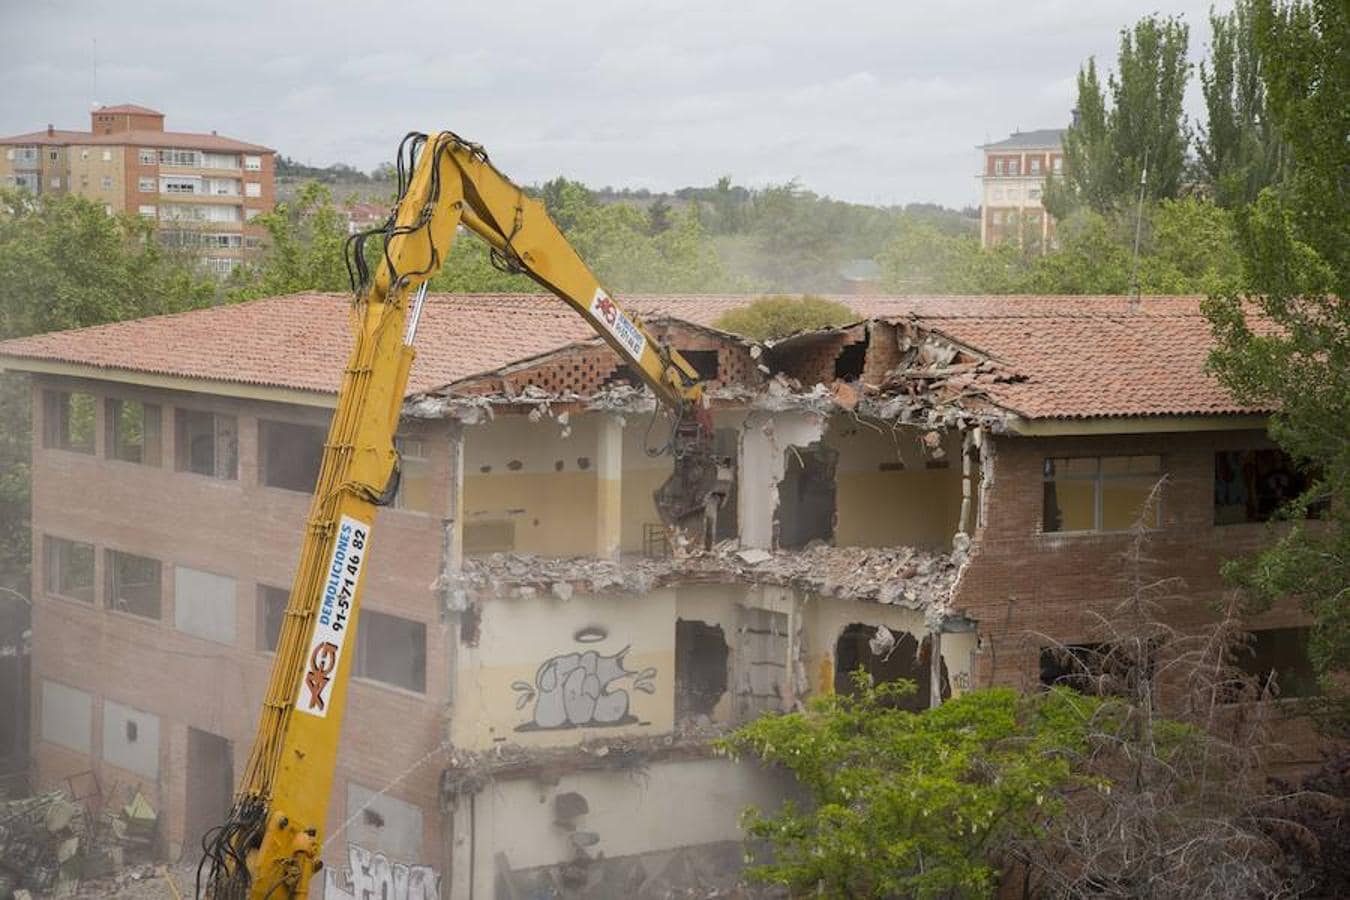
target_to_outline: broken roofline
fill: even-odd
[[[805,331],[770,343],[749,341],[673,317],[652,320],[707,335],[748,355],[727,357],[734,371],[720,371],[705,393],[714,407],[804,411],[825,415],[840,411],[931,430],[982,426],[995,433],[1044,434],[1183,431],[1263,427],[1270,410],[1239,405],[1204,371],[1203,349],[1143,366],[1154,343],[1166,350],[1181,337],[1195,346],[1195,316],[1155,314],[1122,320],[1123,313],[1088,309],[1080,313],[962,316],[952,331],[952,319],[913,313],[867,317],[848,324]],[[537,414],[564,403],[569,411],[649,412],[655,403],[648,390],[611,382],[620,371],[616,356],[606,363],[577,358],[572,369],[607,369],[579,390],[567,390],[565,368],[576,354],[595,353],[601,342],[593,338],[463,380],[409,402],[408,413],[419,418],[451,417],[473,422],[496,409]],[[1039,319],[1037,336],[1027,325],[1028,356],[1005,331],[1009,319]],[[1067,362],[1041,323],[1057,319],[1065,330],[1064,343],[1081,356]],[[994,342],[991,350],[961,331],[964,322]],[[1182,330],[1153,337],[1163,319],[1183,322]],[[1100,373],[1079,363],[1100,358]],[[1132,333],[1132,342],[1120,340],[1121,332]],[[1017,362],[994,350],[1014,352]],[[1085,335],[1083,322],[1095,323]]]
[[[862,384],[863,397],[856,389],[843,390],[837,387],[846,379],[815,380],[811,384],[765,365],[771,350],[827,340],[838,335],[856,338],[861,330],[868,336],[876,323],[896,324],[882,318],[869,318],[847,325],[802,332],[776,342],[760,342],[673,316],[653,316],[645,323],[668,333],[671,328],[700,333],[730,347],[744,348],[759,371],[768,376],[760,383],[744,382],[710,386],[704,393],[714,408],[745,408],[769,411],[797,410],[826,415],[841,410],[933,428],[986,426],[1003,431],[1003,416],[989,404],[965,409],[959,404],[915,403],[881,393],[878,385]],[[591,410],[615,412],[649,412],[655,407],[655,399],[648,387],[606,383],[588,394],[574,390],[549,391],[528,383],[518,389],[511,386],[510,376],[529,376],[606,345],[598,335],[466,377],[442,387],[410,396],[405,402],[403,414],[416,419],[452,418],[471,425],[493,417],[496,411],[534,414]],[[979,358],[992,372],[993,363],[973,349],[950,340],[960,353]],[[615,372],[623,367],[618,355],[614,354]],[[920,409],[926,410],[921,423],[915,416]]]

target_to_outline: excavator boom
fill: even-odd
[[[716,472],[707,452],[706,413],[697,371],[675,351],[657,340],[636,317],[624,311],[575,252],[542,206],[494,168],[482,148],[448,132],[408,135],[398,149],[399,198],[385,227],[355,237],[348,250],[355,294],[352,316],[355,339],[343,376],[308,517],[304,540],[254,743],[228,820],[203,838],[204,855],[198,870],[198,892],[216,900],[277,900],[305,897],[318,870],[354,648],[376,508],[390,501],[397,482],[398,457],[394,444],[428,281],[444,263],[461,225],[486,240],[498,265],[525,273],[573,307],[687,425],[677,429],[675,486],[656,499],[669,524],[698,516],[703,501],[687,502],[688,494],[710,488]],[[374,272],[366,262],[365,240],[383,239]]]

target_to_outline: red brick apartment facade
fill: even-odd
[[[600,834],[605,866],[642,865],[650,876],[672,852],[736,857],[736,810],[781,795],[772,776],[708,757],[704,729],[795,704],[855,665],[881,666],[859,649],[879,625],[915,643],[943,696],[996,682],[1036,688],[1046,641],[1092,641],[1091,611],[1120,596],[1121,557],[1140,496],[1167,475],[1150,553],[1188,586],[1172,614],[1179,624],[1200,623],[1223,592],[1219,564],[1266,541],[1262,476],[1278,466],[1259,411],[1237,407],[1202,370],[1207,328],[1191,298],[999,298],[885,298],[851,301],[863,321],[761,349],[705,325],[746,298],[637,298],[631,301],[713,380],[714,416],[734,463],[736,508],[717,534],[773,556],[769,563],[710,553],[683,563],[652,559],[649,496],[664,474],[641,451],[648,413],[613,356],[562,305],[543,297],[431,297],[400,436],[406,478],[398,501],[379,518],[328,832],[329,898],[374,891],[376,857],[421,875],[422,897],[488,897],[505,882],[524,890],[574,856],[554,817],[565,794],[589,798],[581,829]],[[0,343],[0,366],[33,376],[33,755],[40,784],[93,770],[106,793],[134,784],[162,811],[166,849],[190,853],[199,833],[221,814],[249,747],[272,655],[267,649],[300,544],[309,474],[345,352],[345,297],[306,295]],[[647,687],[630,695],[632,715],[605,727],[543,726],[521,689],[564,656],[569,636],[607,652]],[[1252,623],[1261,660],[1298,676],[1299,612],[1281,608]],[[602,760],[627,752],[646,760],[642,786]],[[839,585],[880,559],[888,574],[854,590]]]
[[[0,138],[0,185],[25,187],[32,193],[77,194],[103,204],[109,213],[129,212],[154,220],[165,244],[198,250],[206,268],[225,275],[262,242],[263,230],[251,220],[275,206],[274,151],[266,147],[217,135],[166,131],[162,112],[126,103],[92,110],[90,132],[62,130],[48,125],[46,130]]]
[[[1006,241],[1042,253],[1056,246],[1055,223],[1043,206],[1043,191],[1047,176],[1059,177],[1063,174],[1062,129],[1044,129],[1028,132],[1018,132],[1001,141],[983,145],[983,167],[980,175],[982,191],[981,212],[981,241],[984,248]]]

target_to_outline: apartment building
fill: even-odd
[[[1043,206],[1043,192],[1047,175],[1061,176],[1063,169],[1062,139],[1065,129],[1042,129],[1028,132],[1016,132],[1004,140],[980,146],[983,152],[981,219],[981,241],[984,248],[1005,242],[1013,242],[1029,251],[1042,253],[1056,246],[1055,223]]]
[[[708,324],[749,297],[632,297],[627,303],[704,374],[729,485],[709,550],[676,546],[657,520],[651,495],[671,472],[670,458],[647,454],[664,428],[651,395],[577,316],[552,297],[429,296],[398,438],[404,478],[376,523],[325,851],[325,897],[482,898],[502,896],[657,897],[685,887],[727,887],[742,863],[738,814],[747,804],[770,808],[792,790],[780,774],[713,754],[709,740],[735,724],[847,686],[853,669],[917,681],[916,709],[995,682],[1031,690],[1057,674],[1048,642],[1091,643],[1094,615],[1122,596],[1122,558],[1144,498],[1165,474],[1162,502],[1148,518],[1158,573],[1185,578],[1186,592],[1167,612],[1179,627],[1204,622],[1223,589],[1219,565],[1269,539],[1263,521],[1298,482],[1264,432],[1266,411],[1237,405],[1203,369],[1210,334],[1196,298],[1051,297],[847,298],[860,321],[761,347]],[[308,294],[0,342],[0,367],[30,374],[33,394],[32,745],[39,785],[95,773],[110,803],[138,789],[160,810],[167,852],[193,854],[201,832],[223,816],[251,742],[348,343],[348,296]],[[1276,671],[1286,695],[1308,689],[1305,619],[1291,606],[1256,619],[1252,671]]]
[[[34,194],[73,193],[101,203],[110,214],[128,212],[154,220],[164,244],[187,249],[199,254],[205,267],[218,274],[228,274],[261,242],[263,231],[252,220],[275,205],[273,149],[217,135],[164,130],[164,114],[141,106],[127,104],[93,109],[89,131],[60,130],[48,125],[46,130],[0,138],[0,185],[25,188]]]

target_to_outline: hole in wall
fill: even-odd
[[[718,703],[727,690],[729,649],[722,626],[710,625],[702,621],[678,619],[676,623],[675,654],[675,714],[677,722],[701,716],[711,717]]]
[[[836,507],[835,474],[839,455],[837,450],[817,442],[805,447],[789,447],[785,452],[785,469],[783,478],[778,487],[779,502],[776,515],[778,528],[778,546],[787,549],[800,549],[815,540],[830,542],[834,534]]]
[[[844,347],[835,360],[834,369],[834,379],[849,381],[861,378],[864,369],[867,347],[867,341],[860,341]]]
[[[834,689],[839,694],[854,694],[853,673],[860,667],[870,675],[876,684],[906,679],[915,683],[916,691],[895,701],[896,707],[917,712],[929,708],[931,695],[931,638],[925,637],[921,643],[911,633],[870,624],[854,623],[845,627],[836,644]],[[941,665],[941,692],[944,699],[950,697],[950,687],[945,660]],[[881,649],[880,653],[874,652],[874,647]]]

